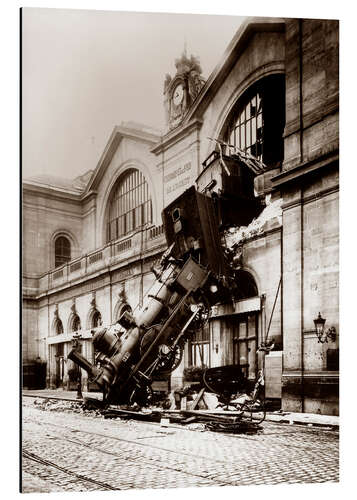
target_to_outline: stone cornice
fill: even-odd
[[[163,151],[164,151],[192,133],[192,132],[200,129],[204,121],[196,118],[187,123],[183,123],[176,128],[170,131],[164,136],[162,137],[160,142],[156,143],[154,147],[150,151],[156,155],[158,155]]]
[[[332,379],[332,380],[339,377],[339,371],[329,371],[325,370],[325,371],[320,370],[312,371],[306,371],[302,372],[299,370],[284,370],[282,374],[282,379],[295,378],[301,378],[302,375],[305,378],[317,378]]]
[[[96,190],[91,190],[89,191],[84,193],[81,198],[83,202],[84,201],[89,201],[93,198],[96,198],[98,193]]]
[[[251,38],[255,33],[262,32],[285,32],[285,20],[277,18],[257,18],[253,17],[246,20],[237,31],[227,48],[221,60],[215,68],[206,82],[197,98],[184,118],[184,122],[191,120],[193,116],[201,116],[209,104],[211,100],[221,86]]]
[[[22,185],[24,192],[33,193],[37,195],[41,195],[46,198],[62,201],[66,200],[70,200],[76,203],[80,203],[97,196],[96,189],[116,151],[122,139],[127,138],[145,143],[151,146],[157,143],[160,136],[143,130],[122,126],[115,126],[102,155],[94,172],[84,191],[67,189],[59,186],[51,185],[29,180],[23,180]]]
[[[53,186],[43,185],[29,181],[24,180],[22,184],[23,193],[33,193],[37,195],[40,195],[45,198],[50,199],[61,201],[67,200],[71,200],[75,203],[80,203],[82,196],[80,192],[76,192]]]
[[[257,32],[283,32],[285,29],[285,21],[282,19],[258,18],[248,18],[241,26],[230,43],[222,59],[213,71],[194,102],[184,117],[180,125],[163,136],[160,143],[156,144],[150,151],[157,155],[180,140],[186,135],[192,131],[192,124],[199,123],[202,125],[201,116],[235,64],[239,56],[244,50],[250,38]]]
[[[122,126],[115,126],[103,153],[94,172],[94,173],[83,194],[84,199],[91,191],[95,191],[100,182],[118,147],[123,138],[127,138],[143,142],[149,145],[154,145],[158,140],[160,136],[146,131]]]
[[[339,156],[338,151],[334,151],[316,159],[309,160],[299,164],[292,168],[284,171],[273,177],[271,181],[274,188],[276,187],[280,187],[284,184],[299,180],[304,176],[312,173],[320,169],[334,164],[338,164]]]

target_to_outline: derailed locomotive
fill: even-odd
[[[193,185],[163,211],[162,216],[168,248],[162,257],[158,266],[152,269],[156,279],[142,306],[133,313],[124,312],[118,321],[122,328],[122,333],[113,332],[112,328],[104,328],[94,334],[92,341],[96,353],[95,364],[91,364],[74,347],[67,357],[88,372],[89,378],[96,383],[103,392],[103,400],[109,404],[120,404],[135,403],[143,405],[150,400],[152,377],[170,373],[178,366],[182,358],[184,345],[195,326],[207,316],[210,307],[219,301],[226,300],[231,297],[234,286],[231,267],[229,266],[221,244],[215,202],[211,197],[199,192]]]

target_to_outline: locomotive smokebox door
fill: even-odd
[[[190,256],[194,257],[201,265],[206,266],[214,272],[219,275],[225,274],[226,270],[225,265],[225,261],[218,229],[218,223],[213,200],[205,194],[199,193],[193,185],[163,210],[162,215],[166,238],[168,246],[175,242],[172,254],[176,258],[185,260]]]

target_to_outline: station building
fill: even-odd
[[[233,302],[213,306],[207,328],[194,335],[186,347],[183,364],[172,374],[171,386],[180,385],[183,366],[240,364],[248,377],[254,378],[264,363],[267,396],[281,400],[283,410],[338,415],[339,353],[339,101],[338,22],[331,20],[252,18],[241,25],[212,74],[205,81],[197,58],[184,54],[176,60],[176,75],[166,75],[163,97],[167,120],[167,130],[163,135],[133,122],[115,127],[95,170],[71,181],[56,180],[49,175],[23,180],[23,344],[24,386],[30,386],[30,367],[39,359],[46,362],[46,385],[53,387],[68,386],[71,361],[66,359],[74,336],[80,334],[83,355],[92,360],[91,331],[101,325],[113,324],[125,309],[135,311],[155,279],[151,269],[166,248],[160,211],[193,184],[206,193],[215,193],[209,181],[227,169],[233,171],[237,162],[237,149],[260,162],[246,161],[247,181],[237,185],[236,201],[242,209],[241,224],[224,228],[225,214],[223,207],[220,221],[225,230],[222,245],[234,252],[240,293]],[[314,321],[320,315],[326,321],[318,338]]]

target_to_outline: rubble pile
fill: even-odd
[[[89,416],[103,417],[99,409],[87,409],[84,405],[82,401],[67,401],[63,400],[47,399],[38,398],[34,400],[33,405],[37,408],[46,411],[56,412],[56,411],[68,413],[76,413]]]
[[[273,201],[267,200],[267,205],[257,218],[256,218],[247,226],[231,227],[224,232],[223,245],[229,250],[233,250],[246,240],[254,236],[263,233],[268,228],[267,226],[274,223],[279,227],[282,223],[282,198]]]
[[[169,427],[173,424],[185,426],[188,430],[201,432],[208,430],[219,432],[224,432],[246,434],[254,434],[263,430],[260,426],[262,419],[257,422],[252,417],[252,411],[247,408],[239,410],[236,406],[222,406],[218,400],[217,395],[201,389],[198,393],[193,390],[185,391],[185,396],[181,395],[184,400],[179,402],[174,399],[176,409],[168,409],[155,405],[145,408],[123,405],[102,405],[100,400],[96,400],[92,398],[86,398],[82,401],[73,401],[44,398],[37,398],[33,400],[32,405],[44,411],[70,413],[74,413],[95,418],[108,419],[118,419],[128,424],[139,421],[160,424],[160,427]],[[245,395],[245,400],[250,397]]]

